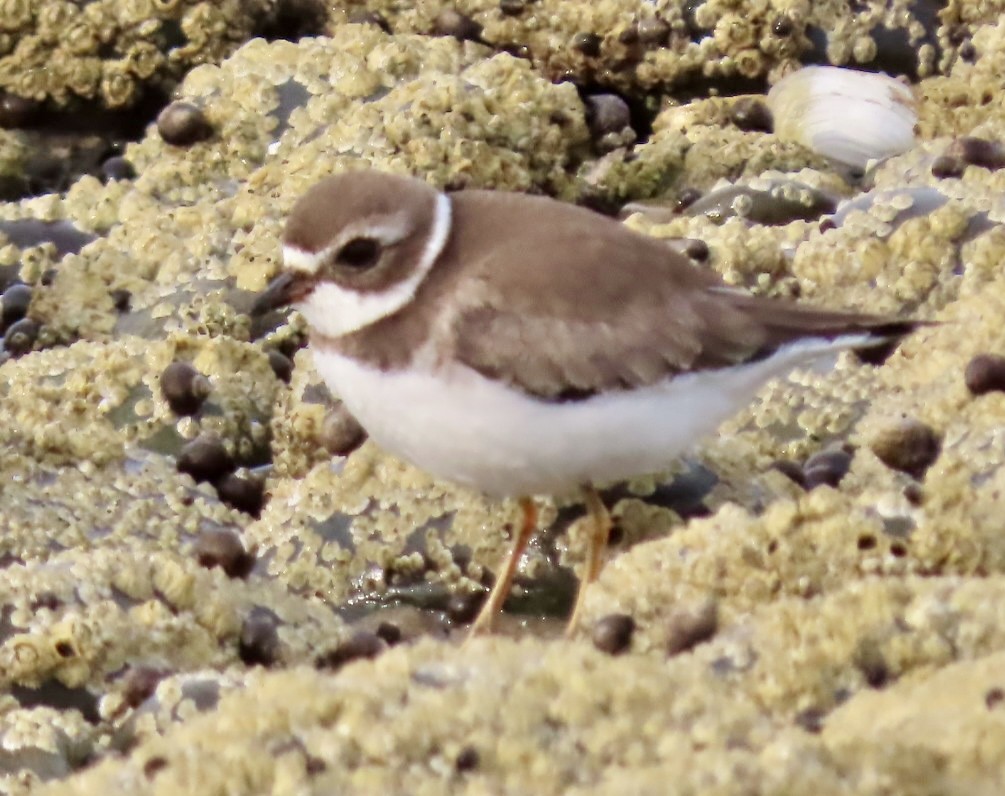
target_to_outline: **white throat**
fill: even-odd
[[[343,288],[330,282],[318,285],[306,300],[294,305],[304,316],[312,328],[323,336],[335,338],[354,332],[396,312],[411,300],[422,281],[429,272],[445,246],[451,227],[451,202],[446,194],[438,193],[429,238],[413,271],[407,278],[385,290],[377,292],[359,292]],[[283,246],[284,264],[289,268],[314,273],[331,252],[328,248],[314,254],[292,246]]]

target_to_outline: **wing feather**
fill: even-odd
[[[617,222],[574,207],[548,205],[550,225],[540,224],[538,201],[522,195],[503,207],[494,193],[491,206],[497,223],[515,230],[502,242],[490,247],[474,245],[487,231],[473,214],[461,226],[471,238],[456,242],[458,256],[466,260],[463,283],[454,285],[444,342],[456,358],[479,373],[546,400],[569,400],[611,390],[650,385],[685,371],[725,367],[760,357],[783,345],[805,337],[833,337],[897,325],[895,319],[820,310],[757,297],[726,287],[717,275],[700,269],[660,240],[638,234]],[[461,218],[485,198],[479,191],[455,194],[455,213]],[[471,261],[473,251],[481,252],[481,259]]]

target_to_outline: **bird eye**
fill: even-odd
[[[356,269],[363,269],[371,267],[377,263],[380,253],[380,247],[378,242],[372,238],[360,237],[348,241],[338,252],[336,256],[336,263]]]

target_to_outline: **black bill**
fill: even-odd
[[[271,281],[264,292],[259,295],[252,306],[251,315],[260,315],[295,303],[305,298],[313,289],[316,283],[316,277],[312,274],[296,271],[286,271]]]

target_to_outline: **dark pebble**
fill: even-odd
[[[376,634],[366,631],[358,631],[332,651],[321,656],[315,662],[317,668],[337,670],[350,661],[375,658],[387,649],[387,643]]]
[[[628,649],[636,626],[633,617],[623,614],[610,614],[597,621],[592,632],[592,642],[598,650],[613,655],[620,654]]]
[[[101,173],[105,181],[124,181],[132,179],[137,175],[132,163],[122,156],[112,156],[104,161],[101,166]]]
[[[305,759],[305,771],[311,776],[316,776],[326,771],[328,767],[327,763],[323,760],[315,756],[307,755]]]
[[[393,646],[401,642],[403,638],[402,630],[396,625],[390,622],[381,622],[375,630],[375,634],[389,646]]]
[[[824,484],[834,487],[837,487],[850,468],[853,456],[845,450],[829,450],[819,452],[811,456],[804,465],[803,469],[805,486],[809,490]]]
[[[458,754],[455,760],[455,771],[462,772],[470,771],[478,767],[480,761],[480,757],[476,749],[471,746],[465,746]]]
[[[242,541],[236,532],[228,529],[203,530],[195,540],[193,551],[199,564],[206,568],[220,567],[229,578],[245,578],[253,568],[256,556],[246,550]]]
[[[158,685],[167,675],[168,671],[148,666],[133,666],[127,672],[123,680],[123,697],[127,705],[132,708],[136,708],[154,694]]]
[[[670,25],[663,20],[656,18],[648,18],[638,22],[636,28],[638,40],[645,45],[654,46],[663,46],[667,41],[670,31]]]
[[[247,665],[271,666],[279,660],[281,649],[281,644],[278,633],[279,618],[267,608],[255,607],[241,625],[238,651],[240,659]]]
[[[718,611],[716,603],[710,600],[695,609],[677,611],[669,618],[666,648],[668,656],[674,656],[690,650],[696,646],[712,638],[718,630]]]
[[[600,55],[601,50],[602,38],[596,33],[576,33],[571,40],[571,47],[588,57],[596,57]]]
[[[447,616],[454,624],[467,624],[474,620],[486,597],[485,593],[453,594],[447,601],[446,612]]]
[[[982,395],[989,392],[998,391],[1005,391],[1005,357],[989,354],[981,354],[972,358],[966,367],[964,374],[966,386],[973,395]]]
[[[994,687],[985,692],[985,705],[989,710],[994,708],[1001,704],[1005,699],[1005,690],[999,687]]]
[[[39,323],[29,318],[23,318],[6,329],[3,339],[4,349],[10,356],[18,357],[31,351],[37,339],[40,330]]]
[[[160,377],[160,388],[163,396],[172,410],[179,415],[191,415],[197,412],[211,391],[211,384],[208,378],[189,363],[182,361],[174,361],[165,368]]]
[[[294,367],[294,363],[289,357],[277,350],[273,349],[268,351],[268,358],[269,364],[277,378],[286,383],[290,383]]]
[[[439,35],[446,36],[451,36],[460,41],[466,40],[475,41],[481,41],[482,26],[469,17],[453,9],[447,9],[439,13],[434,21],[434,32]]]
[[[322,444],[329,453],[334,456],[346,456],[361,445],[366,437],[366,433],[359,423],[341,403],[327,414],[323,422],[320,434]]]
[[[967,62],[975,62],[977,55],[977,51],[975,46],[972,41],[968,40],[962,43],[959,48],[958,53],[961,59]]]
[[[509,16],[516,16],[522,14],[526,7],[526,0],[500,0],[499,7],[502,14]]]
[[[931,171],[932,175],[940,179],[961,177],[965,170],[965,164],[959,159],[950,155],[944,154],[934,158],[931,167]]]
[[[43,271],[38,282],[44,287],[48,287],[52,285],[59,273],[57,268],[48,268]]]
[[[132,295],[131,291],[121,288],[110,290],[110,296],[113,302],[113,305],[117,312],[123,313],[128,312],[130,308]]]
[[[941,438],[930,426],[915,419],[906,419],[880,432],[870,446],[874,454],[885,464],[892,469],[901,471],[919,480],[941,452]]]
[[[807,732],[814,734],[819,734],[823,729],[826,714],[820,708],[808,708],[796,714],[795,719],[795,723]]]
[[[997,170],[1005,166],[1005,148],[1000,142],[971,136],[964,136],[953,141],[946,150],[945,155],[957,158],[968,164],[992,170]]]
[[[212,137],[213,129],[200,108],[189,102],[176,101],[165,107],[157,117],[157,129],[162,138],[166,143],[177,146],[188,146]]]
[[[148,780],[154,779],[159,772],[168,767],[169,764],[166,758],[160,756],[156,756],[150,758],[144,762],[142,769],[143,773]]]
[[[921,506],[924,501],[924,491],[920,485],[912,482],[904,486],[903,493],[904,497],[912,506]]]
[[[41,109],[41,103],[15,94],[0,91],[0,128],[16,128],[25,126],[31,123]]]
[[[594,137],[598,138],[611,133],[620,133],[631,124],[630,110],[626,102],[620,97],[614,94],[601,94],[590,96],[585,99],[587,121],[591,132]]]
[[[743,131],[757,131],[769,133],[773,132],[773,118],[770,110],[764,102],[754,98],[746,97],[738,100],[734,103],[730,111],[730,116],[734,125]]]
[[[32,288],[25,284],[14,284],[7,288],[0,297],[0,306],[2,306],[2,325],[5,329],[26,316],[33,296]]]
[[[204,432],[181,448],[177,460],[177,470],[189,475],[198,482],[207,481],[215,481],[234,470],[234,463],[223,442],[217,435]]]
[[[781,15],[776,18],[772,24],[772,33],[779,37],[789,37],[794,31],[795,27],[791,18],[787,15]]]
[[[224,503],[240,511],[253,517],[258,518],[265,503],[265,480],[260,476],[249,473],[229,473],[215,483],[218,496]]]
[[[703,262],[707,260],[710,254],[710,249],[705,241],[693,238],[688,240],[683,250],[685,255],[691,259],[699,262]]]

